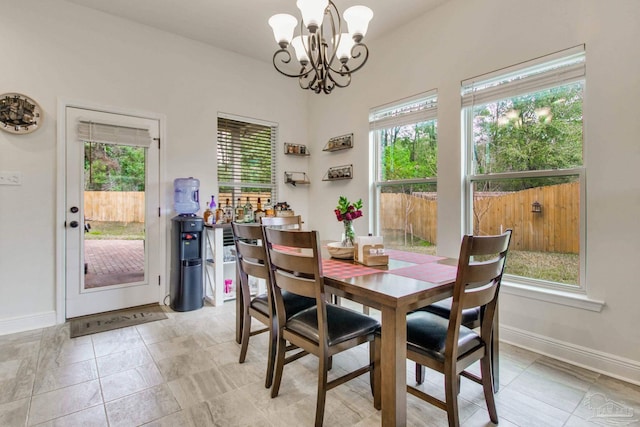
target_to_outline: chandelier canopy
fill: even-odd
[[[299,28],[299,34],[293,37],[298,21],[294,16],[287,14],[275,14],[268,21],[273,30],[275,39],[280,47],[273,55],[273,66],[283,75],[298,79],[301,89],[309,89],[317,93],[323,92],[329,94],[336,87],[347,87],[351,81],[351,74],[363,67],[369,56],[368,48],[362,41],[367,31],[369,22],[373,16],[372,10],[365,6],[353,6],[345,10],[344,16],[349,32],[343,32],[342,21],[337,8],[331,0],[297,0],[296,6],[300,9],[302,18]],[[288,46],[292,46],[297,62],[293,61],[292,49]]]

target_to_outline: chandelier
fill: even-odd
[[[368,59],[369,53],[367,46],[362,42],[373,14],[370,8],[363,6],[353,6],[345,10],[344,17],[349,31],[343,33],[342,22],[337,8],[331,0],[298,0],[296,4],[301,13],[300,32],[295,38],[294,34],[298,21],[294,16],[287,14],[275,14],[268,21],[273,30],[275,39],[280,47],[273,55],[273,64],[277,71],[286,76],[299,79],[300,88],[328,94],[336,87],[347,87],[351,81],[351,74],[362,68]],[[293,61],[292,49],[298,63]]]

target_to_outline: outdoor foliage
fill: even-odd
[[[145,191],[145,148],[99,143],[85,142],[84,149],[84,155],[85,191]]]
[[[582,119],[583,83],[576,83],[476,106],[473,111],[474,119],[473,124],[474,140],[473,151],[476,174],[559,169],[582,166]],[[437,127],[436,120],[409,126],[399,126],[379,131],[381,156],[381,180],[396,180],[433,177],[437,176]],[[535,186],[535,181],[495,181],[484,191],[514,191]],[[567,182],[566,178],[556,178],[546,184],[550,185]]]
[[[435,120],[408,126],[390,128],[380,131],[380,145],[382,152],[382,166],[383,180],[394,180],[416,178],[435,177],[437,173],[437,128]]]
[[[583,86],[581,82],[498,101],[475,107],[473,111],[474,140],[473,149],[475,174],[492,174],[506,172],[563,169],[582,166],[582,116]],[[535,180],[508,180],[489,183],[480,191],[515,191],[536,186]],[[546,183],[550,185],[567,182],[567,178],[556,178]]]

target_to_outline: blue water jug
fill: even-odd
[[[186,214],[195,214],[200,209],[199,200],[199,189],[200,181],[192,177],[187,178],[178,178],[174,180],[174,209],[179,215]]]

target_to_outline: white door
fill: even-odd
[[[66,318],[70,318],[158,302],[161,298],[160,285],[159,146],[159,120],[78,108],[67,107],[65,112],[66,132],[66,234],[65,238],[66,250]]]

